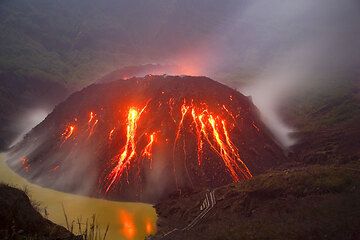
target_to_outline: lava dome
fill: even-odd
[[[73,94],[65,101],[58,105],[46,119],[27,134],[22,141],[11,150],[8,162],[11,167],[31,181],[41,185],[64,191],[111,199],[149,202],[153,203],[173,193],[177,193],[215,187],[234,182],[246,180],[278,164],[285,159],[282,150],[277,144],[272,135],[260,120],[258,111],[249,98],[224,85],[205,77],[175,76],[149,76],[142,78],[133,78],[91,85]]]

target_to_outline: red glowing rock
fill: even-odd
[[[10,165],[20,171],[31,180],[43,185],[66,191],[79,192],[94,196],[115,199],[153,202],[176,191],[201,189],[249,179],[253,176],[283,161],[284,157],[282,151],[259,119],[257,110],[249,99],[233,89],[205,77],[146,76],[145,78],[135,78],[90,86],[74,94],[61,104],[40,124],[29,133],[22,142],[12,150]],[[30,167],[24,172],[17,160],[25,156]]]

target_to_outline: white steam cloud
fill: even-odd
[[[15,131],[19,133],[19,136],[15,139],[11,145],[12,146],[13,146],[17,143],[22,140],[26,133],[27,133],[33,128],[44,120],[51,110],[42,108],[37,108],[35,109],[30,109],[17,118],[12,127],[13,129],[14,127]]]
[[[213,56],[217,62],[203,72],[214,77],[221,76],[224,82],[233,85],[242,92],[251,96],[256,106],[260,109],[263,120],[284,147],[292,146],[296,140],[291,138],[289,134],[296,130],[284,123],[279,114],[280,107],[292,96],[306,88],[317,86],[319,79],[344,78],[348,73],[358,69],[360,62],[360,2],[355,0],[338,1],[334,0],[295,0],[291,1],[271,0],[240,1],[238,13],[228,17],[228,21],[224,23],[223,28],[215,31],[212,44],[218,46]],[[247,80],[239,78],[230,83],[223,77],[226,72],[230,75],[247,76]],[[220,44],[222,51],[218,51]]]

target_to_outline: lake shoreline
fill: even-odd
[[[66,223],[62,207],[64,206],[70,222],[81,218],[83,220],[89,219],[95,214],[98,222],[103,232],[108,224],[110,225],[109,232],[109,239],[132,239],[136,240],[139,239],[143,240],[146,235],[155,233],[156,229],[156,222],[157,216],[155,210],[152,205],[143,203],[125,202],[118,202],[90,197],[66,193],[47,188],[31,183],[13,171],[6,162],[4,153],[0,153],[0,182],[14,186],[21,189],[28,189],[30,197],[33,201],[39,202],[41,206],[47,209],[49,215],[49,219],[55,223],[60,225],[66,227]]]

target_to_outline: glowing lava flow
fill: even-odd
[[[146,106],[139,112],[136,108],[131,107],[128,113],[127,122],[127,135],[126,133],[127,138],[126,143],[121,154],[116,157],[117,163],[117,164],[113,170],[112,170],[108,176],[108,178],[110,182],[107,187],[106,192],[108,192],[111,187],[114,183],[123,173],[123,172],[135,155],[136,153],[136,147],[135,136],[137,127],[137,123],[143,111],[145,110]]]
[[[201,157],[203,150],[203,137],[206,141],[218,156],[222,159],[232,178],[236,182],[242,179],[248,179],[252,177],[251,173],[247,167],[241,159],[239,155],[238,150],[231,140],[229,136],[229,132],[226,126],[225,121],[219,116],[214,117],[207,108],[208,107],[201,109],[200,113],[196,114],[196,109],[194,105],[185,106],[185,102],[181,107],[182,111],[181,121],[176,132],[180,133],[181,127],[182,122],[188,110],[191,108],[191,113],[192,117],[196,130],[197,142],[198,164],[201,165]],[[226,111],[231,117],[231,118],[235,119],[233,115],[229,112],[227,108],[223,106]],[[179,137],[177,133],[176,138],[177,140]]]
[[[108,136],[109,141],[112,141],[114,132],[115,130],[115,128],[113,128],[109,133],[109,138]]]
[[[186,106],[186,102],[184,101],[183,105],[181,107],[181,117],[177,130],[176,134],[175,141],[174,145],[176,145],[176,143],[179,137],[181,129],[182,129],[183,123],[185,116],[189,109],[189,106]]]
[[[234,121],[236,121],[236,118],[234,116],[228,109],[225,105],[222,105],[223,109],[229,114]]]
[[[63,140],[64,141],[68,140],[73,134],[75,129],[75,126],[73,125],[69,125],[62,134]]]
[[[203,142],[201,134],[202,133],[201,128],[196,120],[197,118],[196,113],[194,108],[193,108],[191,113],[192,113],[193,120],[195,124],[196,129],[197,141],[197,149],[198,165],[200,166],[202,162],[202,158],[203,146]]]
[[[92,112],[90,112],[89,117],[88,123],[90,124],[94,118],[94,113]]]
[[[142,156],[149,158],[151,161],[152,151],[152,147],[154,142],[155,134],[156,133],[152,133],[149,138],[149,143],[145,146]],[[150,165],[151,167],[151,164]]]
[[[29,161],[28,163],[28,158],[24,156],[24,157],[21,158],[21,160],[22,166],[25,172],[29,172],[30,166]]]
[[[186,143],[191,141],[186,140],[190,131],[196,137],[197,165],[202,168],[204,159],[203,155],[206,154],[206,159],[211,159],[208,154],[209,150],[217,155],[233,181],[235,182],[253,177],[251,173],[240,157],[239,151],[233,142],[230,133],[236,127],[237,117],[224,105],[219,105],[221,113],[217,114],[210,111],[208,105],[204,103],[195,104],[194,100],[188,101],[184,100],[176,105],[173,97],[166,102],[169,106],[169,111],[171,124],[174,126],[174,139],[172,152],[173,168],[176,186],[178,186],[176,171],[178,171],[175,157],[181,156],[177,152],[180,142],[184,153],[184,164],[190,183],[191,177],[186,166],[187,158],[187,148]],[[111,163],[111,170],[106,177],[105,192],[108,192],[112,187],[123,175],[133,163],[138,164],[142,164],[138,160],[142,158],[147,158],[150,162],[150,169],[152,169],[153,148],[157,142],[157,138],[162,135],[157,136],[156,131],[150,134],[147,133],[148,129],[141,128],[143,132],[137,133],[139,121],[147,105],[141,109],[130,107],[127,113],[126,124],[126,142],[119,152],[113,155]],[[90,111],[87,123],[90,138],[93,133],[95,128],[99,121],[96,114]],[[76,129],[74,125],[68,125],[62,135],[64,142],[71,137]],[[113,134],[118,130],[114,127],[105,134],[106,138],[111,142],[119,138]],[[254,128],[258,131],[261,130],[253,123]],[[176,108],[178,112],[178,117],[174,117],[176,112]],[[163,106],[160,104],[155,107],[159,108]],[[152,113],[150,108],[147,115]],[[165,136],[167,143],[169,136]],[[143,138],[146,137],[146,142]],[[142,149],[137,150],[137,147]]]
[[[92,112],[90,112],[89,117],[88,123],[89,127],[89,135],[90,137],[93,133],[96,126],[98,122],[98,119],[96,119],[96,114],[95,114]]]
[[[226,143],[221,139],[220,135],[220,131],[219,131],[216,123],[215,120],[211,114],[208,119],[209,122],[211,126],[213,133],[214,140],[215,140],[220,150],[216,151],[220,155],[229,171],[234,181],[238,181],[240,180],[237,172],[241,172],[244,176],[245,180],[246,179],[251,177],[250,171],[247,168],[243,163],[235,150],[233,145],[229,139],[228,137],[228,133],[225,126],[224,121],[222,121],[224,134],[226,137]],[[238,160],[244,168],[241,170],[237,163],[236,160]]]

